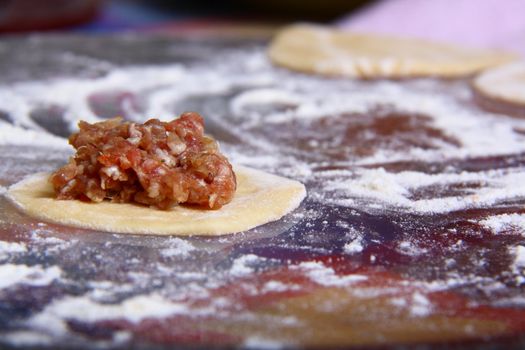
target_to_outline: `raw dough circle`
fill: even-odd
[[[486,97],[515,105],[520,105],[525,107],[525,62],[518,62],[491,69],[480,74],[474,79],[472,84],[476,92]]]
[[[175,235],[220,235],[245,231],[257,226],[276,220],[298,207],[306,194],[305,186],[299,182],[245,167],[238,166],[234,168],[237,176],[238,188],[232,201],[218,210],[205,210],[181,206],[165,211],[128,203],[112,203],[108,201],[97,203],[91,203],[74,200],[55,200],[52,186],[48,181],[49,173],[40,173],[27,178],[9,188],[7,196],[24,211],[30,215],[41,219],[67,225],[109,232],[140,234]]]
[[[452,77],[469,75],[486,68],[502,64],[515,59],[513,55],[483,50],[469,49],[421,40],[400,38],[376,35],[344,32],[319,26],[302,24],[289,27],[280,32],[270,45],[269,56],[274,63],[298,71],[335,76],[370,78],[378,78],[383,77],[396,78],[420,76],[435,76]]]

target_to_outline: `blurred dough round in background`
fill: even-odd
[[[525,62],[516,62],[487,70],[478,75],[473,81],[472,85],[476,92],[485,97],[525,107]]]
[[[515,55],[485,50],[469,49],[417,39],[400,38],[378,35],[351,33],[320,26],[305,24],[301,24],[288,27],[278,33],[272,42],[269,49],[269,57],[276,64],[296,71],[333,76],[342,76],[356,78],[398,78],[424,76],[459,77],[473,74],[481,70],[506,63],[515,59]]]

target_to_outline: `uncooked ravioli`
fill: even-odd
[[[269,57],[276,64],[295,70],[310,73],[339,76],[369,78],[392,77],[436,76],[451,77],[470,75],[480,70],[505,63],[516,58],[512,55],[485,50],[470,49],[415,39],[400,38],[377,35],[345,32],[319,26],[302,24],[290,26],[278,34],[271,44],[269,50]]]
[[[103,231],[119,233],[169,235],[220,235],[245,231],[260,225],[279,219],[299,206],[306,194],[305,186],[299,182],[246,167],[236,166],[234,169],[237,176],[238,188],[232,201],[218,210],[201,209],[179,205],[169,210],[161,210],[130,203],[113,203],[106,201],[100,203],[84,202],[76,200],[57,200],[52,187],[48,180],[50,174],[42,173],[33,175],[10,187],[7,196],[28,215],[44,220],[66,225]]]

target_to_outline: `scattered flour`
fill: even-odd
[[[252,106],[261,106],[266,107],[274,105],[281,105],[294,106],[302,104],[301,98],[296,94],[283,90],[266,88],[264,89],[256,89],[243,93],[242,93],[231,100],[230,105],[232,112],[237,115],[242,115]]]
[[[196,249],[192,244],[185,240],[179,238],[171,237],[165,243],[169,246],[160,250],[160,254],[165,257],[187,257],[190,253]]]
[[[427,252],[428,250],[423,248],[417,247],[413,242],[409,241],[401,241],[397,246],[398,251],[404,254],[412,256],[418,256]]]
[[[135,287],[133,284],[125,283],[115,283],[111,281],[104,280],[102,281],[90,281],[86,284],[92,289],[88,294],[90,298],[96,301],[102,301],[111,300],[116,294],[123,293],[132,293]]]
[[[0,334],[0,342],[4,341],[7,343],[18,347],[39,346],[39,347],[51,344],[53,342],[53,338],[50,335],[39,332],[26,330],[22,330],[20,331],[16,331],[3,334]]]
[[[405,308],[408,304],[408,302],[406,298],[400,297],[394,297],[389,300],[390,304],[391,304],[399,308]]]
[[[353,254],[362,252],[364,248],[361,238],[357,238],[346,244],[343,247],[343,251],[347,254]]]
[[[182,272],[177,272],[176,274],[177,278],[181,278],[180,279],[189,281],[190,280],[205,280],[207,277],[206,273],[198,272],[184,271]]]
[[[496,234],[502,234],[512,232],[517,232],[525,236],[525,214],[502,214],[500,215],[491,216],[481,221],[480,220],[480,224],[491,230]]]
[[[243,347],[249,349],[261,349],[270,350],[287,348],[289,344],[277,341],[278,340],[257,336],[249,336],[244,342]]]
[[[0,267],[0,289],[8,288],[18,284],[22,284],[34,286],[44,286],[49,284],[61,277],[62,273],[61,268],[54,266],[47,268],[37,265],[33,266],[9,264],[2,264]]]
[[[156,294],[136,296],[125,300],[118,304],[104,304],[95,302],[84,296],[68,296],[54,301],[46,306],[44,310],[35,315],[28,320],[28,324],[36,329],[58,336],[63,335],[67,333],[67,326],[65,321],[71,319],[86,322],[94,322],[113,319],[123,319],[135,323],[147,318],[163,318],[178,314],[184,314],[188,312],[188,308],[185,304],[170,301]]]
[[[409,303],[410,307],[410,314],[415,317],[424,317],[429,315],[432,311],[432,305],[429,299],[420,292],[415,292],[412,297]]]
[[[41,131],[29,129],[23,129],[0,121],[0,145],[28,145],[49,147],[61,150],[66,150],[70,148],[64,141],[64,139]]]
[[[54,254],[59,252],[70,247],[78,242],[78,239],[71,239],[65,240],[52,235],[56,234],[49,229],[45,228],[45,224],[40,227],[35,229],[31,233],[31,243],[37,246],[45,247],[44,253],[49,254]]]
[[[231,270],[230,268],[229,272],[232,276],[239,277],[249,275],[255,272],[255,268],[252,266],[258,263],[265,261],[266,259],[253,254],[246,254],[235,259],[232,263]]]
[[[286,284],[282,282],[278,281],[273,281],[273,280],[265,283],[261,289],[261,293],[278,292],[282,292],[292,290],[296,290],[301,289],[299,285],[290,284]]]
[[[352,275],[338,276],[332,268],[328,267],[323,264],[319,262],[304,262],[290,268],[294,269],[298,269],[302,271],[314,282],[321,285],[326,286],[332,286],[341,287],[349,285],[354,283],[363,281],[369,279],[365,276],[356,274]]]
[[[427,213],[442,213],[465,208],[487,206],[511,198],[525,197],[525,173],[519,168],[490,171],[432,174],[412,171],[393,173],[381,168],[358,168],[363,165],[404,160],[441,161],[445,159],[520,153],[525,151],[524,136],[514,132],[515,128],[525,129],[525,120],[509,119],[465,106],[457,98],[439,94],[440,83],[424,79],[417,83],[405,85],[386,81],[366,82],[335,80],[328,84],[321,78],[294,75],[292,79],[270,67],[263,51],[255,51],[245,55],[234,71],[225,71],[212,66],[194,68],[172,65],[119,68],[104,77],[92,79],[59,79],[43,82],[26,82],[0,87],[1,108],[14,120],[13,125],[0,120],[0,145],[35,145],[62,150],[69,149],[66,141],[47,132],[29,117],[33,109],[42,106],[61,106],[70,130],[74,130],[79,119],[95,122],[101,120],[89,106],[89,97],[100,92],[124,91],[139,99],[139,111],[128,105],[125,109],[128,118],[139,121],[152,116],[164,120],[173,118],[175,107],[186,99],[205,95],[235,94],[226,108],[231,121],[214,112],[207,117],[234,135],[247,135],[242,146],[228,145],[226,149],[234,162],[262,166],[269,169],[280,169],[288,175],[316,179],[321,187],[312,197],[324,203],[352,205],[364,200],[366,205]],[[306,163],[280,151],[282,147],[252,136],[249,131],[267,123],[279,128],[283,123],[312,121],[332,115],[365,113],[380,106],[388,106],[396,111],[428,115],[431,119],[431,126],[460,141],[460,146],[443,143],[432,149],[411,148],[403,152],[381,149],[369,157],[343,163],[343,171],[316,171],[314,167],[324,165]],[[136,323],[148,318],[160,318],[180,314],[198,315],[198,310],[154,293],[128,298],[117,304],[108,304],[101,302],[118,292],[128,292],[134,285],[151,277],[149,273],[129,272],[132,283],[120,287],[109,281],[90,282],[91,291],[83,296],[66,296],[53,301],[28,321],[29,325],[42,332],[19,331],[8,334],[11,343],[17,345],[45,344],[50,335],[65,335],[68,330],[65,320],[71,319],[88,322],[122,318]],[[57,266],[49,267],[6,264],[0,266],[0,289],[19,284],[46,285],[61,277],[62,271]],[[302,273],[320,286],[345,287],[367,280],[367,276],[355,274],[339,275],[331,268],[319,262],[306,262],[289,267]],[[417,200],[410,197],[415,190],[428,186],[447,186],[471,182],[481,184],[465,196],[435,197]],[[423,317],[433,311],[432,303],[422,292],[416,292],[406,299],[391,299],[394,306],[407,307],[413,317]],[[505,232],[510,227],[525,232],[524,218],[518,214],[506,214],[487,218],[481,223],[496,233]],[[443,281],[435,281],[422,286],[430,290],[441,290],[468,283],[500,288],[492,279],[457,275]],[[267,260],[253,254],[245,254],[234,259],[227,273],[240,278],[256,273],[257,266]],[[184,239],[171,238],[159,253],[165,257],[187,257],[197,248]],[[72,243],[36,230],[31,243],[51,249],[62,249]],[[246,339],[244,346],[248,348],[281,348],[287,345],[265,337],[253,336]],[[525,246],[518,246],[511,249],[514,258],[511,268],[524,283]],[[280,292],[301,287],[277,281],[267,281],[256,293]],[[28,251],[24,244],[1,242],[0,257]],[[410,242],[403,241],[396,247],[402,252],[413,256],[425,252]],[[344,245],[345,254],[359,253],[365,248],[360,237]],[[370,290],[355,288],[353,292],[367,297],[392,293],[388,288]],[[209,289],[196,284],[187,284],[187,290],[208,298]],[[205,280],[206,273],[179,273],[176,277],[186,280]],[[213,307],[229,307],[233,300],[216,298]],[[462,87],[456,96],[471,97],[468,87]],[[247,145],[257,150],[254,154],[246,154]],[[274,112],[264,111],[267,105],[278,107]],[[245,90],[235,95],[241,85]],[[122,339],[129,339],[129,334],[122,334]],[[0,186],[0,194],[6,189]]]
[[[0,241],[0,260],[7,259],[10,255],[19,253],[23,253],[27,252],[27,247],[25,243],[12,242]]]
[[[512,270],[517,276],[516,281],[520,284],[525,283],[525,246],[519,245],[510,248],[510,253],[514,256],[514,260],[511,265]]]
[[[441,213],[468,208],[488,206],[509,198],[525,197],[525,187],[520,185],[525,182],[525,173],[519,171],[519,169],[495,170],[474,173],[464,172],[457,174],[441,174],[435,175],[413,172],[390,173],[381,168],[376,169],[361,169],[354,173],[355,178],[328,180],[325,185],[324,190],[335,195],[330,198],[326,198],[327,202],[343,205],[349,200],[353,202],[356,197],[379,202],[400,209],[425,213]],[[449,196],[426,199],[410,199],[411,190],[426,186],[437,185],[443,186],[476,181],[484,184],[481,188],[472,189],[472,193],[459,196]]]

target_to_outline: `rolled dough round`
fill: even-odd
[[[515,105],[519,105],[525,107],[525,62],[517,62],[490,69],[480,74],[473,80],[472,84],[476,92],[486,97]]]
[[[7,196],[26,213],[37,218],[61,224],[109,232],[139,234],[172,235],[220,235],[245,231],[260,225],[279,219],[299,206],[306,194],[304,185],[296,181],[237,165],[234,169],[237,176],[238,188],[232,201],[218,210],[210,210],[181,206],[165,211],[128,203],[113,203],[106,201],[99,203],[84,202],[76,200],[56,200],[52,186],[48,181],[49,173],[35,174],[10,187]]]
[[[422,40],[345,32],[314,25],[301,24],[288,27],[279,33],[272,42],[269,49],[269,57],[276,64],[294,70],[310,73],[339,76],[366,78],[397,78],[423,76],[434,76],[453,77],[469,75],[486,68],[502,64],[515,59],[513,55],[484,50],[469,49]]]

